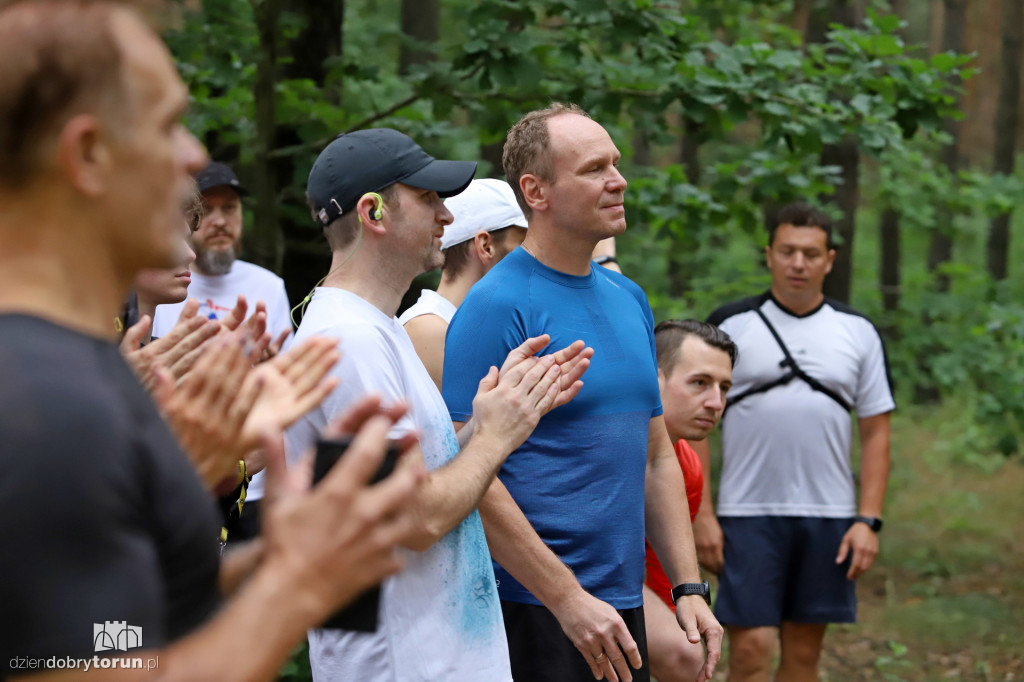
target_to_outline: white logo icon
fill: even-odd
[[[141,647],[143,643],[141,627],[127,625],[126,621],[107,621],[102,624],[94,623],[94,651],[98,652],[114,650],[126,651],[130,649]]]

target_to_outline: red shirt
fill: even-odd
[[[675,443],[676,455],[683,473],[691,523],[695,517],[701,503],[703,486],[703,476],[701,463],[697,454],[685,440],[681,439]],[[671,599],[671,585],[659,561],[649,543],[645,542],[646,550],[646,584],[674,611],[675,607]]]

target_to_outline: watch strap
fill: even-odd
[[[877,533],[882,529],[883,523],[880,518],[861,515],[857,515],[855,518],[855,522],[861,522],[866,524],[873,532]]]
[[[677,602],[679,598],[689,595],[698,595],[703,597],[706,602],[710,605],[711,601],[711,596],[710,585],[708,581],[694,583],[683,583],[672,588],[671,592],[671,596],[673,604]]]

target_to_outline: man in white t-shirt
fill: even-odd
[[[404,292],[416,275],[441,265],[441,236],[452,218],[441,199],[464,191],[475,171],[476,163],[434,160],[407,136],[393,130],[375,129],[340,135],[321,153],[310,172],[307,198],[332,250],[331,269],[311,299],[294,342],[318,333],[338,337],[342,359],[332,372],[341,381],[337,389],[286,434],[286,447],[292,462],[309,446],[325,423],[367,392],[381,395],[385,402],[405,401],[409,411],[389,435],[392,439],[418,435],[419,447],[406,456],[422,456],[429,473],[416,502],[422,524],[403,556],[406,568],[382,584],[375,631],[320,628],[309,632],[310,660],[315,680],[344,680],[509,682],[511,675],[502,617],[489,552],[476,506],[508,454],[528,437],[544,412],[571,399],[583,384],[578,381],[592,352],[579,341],[555,356],[533,357],[549,340],[544,336],[529,340],[510,354],[500,373],[493,366],[478,386],[470,432],[456,435],[443,399],[416,353],[406,331],[394,316]]]
[[[721,577],[716,613],[730,635],[730,680],[770,681],[776,642],[782,642],[778,680],[814,680],[827,623],[855,621],[856,613],[855,578],[871,567],[878,550],[878,533],[889,468],[889,413],[895,408],[881,338],[869,320],[846,305],[823,296],[823,282],[834,261],[829,216],[805,204],[790,204],[780,210],[765,251],[773,282],[769,292],[720,307],[707,320],[727,332],[740,349],[727,411],[722,421],[722,465],[717,520],[711,506],[710,465],[706,444],[697,444],[707,474],[703,503],[693,526],[701,564]],[[862,451],[859,503],[850,463],[851,409],[857,413]]]
[[[239,295],[245,295],[250,315],[261,300],[266,306],[267,328],[278,346],[292,329],[289,313],[290,308],[283,280],[271,271],[239,259],[243,234],[242,197],[248,193],[229,166],[211,161],[206,168],[195,177],[203,202],[203,214],[198,228],[191,237],[196,259],[192,265],[192,278],[186,297],[198,299],[200,305],[199,314],[212,319],[220,319],[229,314],[236,304]],[[249,484],[240,518],[230,525],[229,540],[250,539],[258,533],[258,504],[264,493],[264,473],[258,471]],[[174,326],[187,300],[179,303],[157,306],[153,323],[153,337],[161,337]]]
[[[445,333],[454,314],[471,287],[506,255],[524,241],[527,222],[510,186],[505,181],[494,179],[473,180],[466,190],[444,203],[453,216],[453,222],[445,229],[441,245],[444,261],[441,280],[437,290],[424,289],[416,303],[402,314],[399,318],[435,384],[440,390],[443,369]]]

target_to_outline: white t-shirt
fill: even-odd
[[[401,549],[406,564],[401,572],[383,581],[377,633],[311,629],[309,636],[311,666],[315,680],[372,680],[386,682],[443,681],[511,681],[509,657],[492,565],[479,513],[475,510],[451,532],[424,553]],[[286,449],[290,462],[307,450],[330,419],[342,414],[356,399],[368,393],[380,394],[387,404],[402,398],[410,410],[388,435],[394,439],[415,429],[428,469],[439,468],[457,455],[460,447],[446,406],[400,323],[354,293],[336,288],[317,288],[294,340],[296,344],[315,334],[339,337],[342,359],[331,372],[342,381],[337,389],[286,433]]]
[[[843,518],[856,515],[855,487],[850,462],[852,427],[850,414],[830,396],[812,389],[806,382],[796,377],[788,383],[745,398],[729,407],[722,421],[723,464],[718,499],[719,516],[793,516]],[[828,299],[816,310],[799,317],[779,306],[769,293],[720,307],[707,319],[729,334],[740,350],[729,396],[739,396],[751,387],[763,385],[785,374],[783,351],[755,311],[758,307],[775,328],[800,368],[843,398],[862,419],[895,409],[881,338],[869,320],[847,306]]]
[[[252,314],[258,301],[265,302],[267,315],[267,329],[274,339],[286,330],[291,330],[290,308],[283,280],[271,271],[251,263],[236,259],[230,272],[224,275],[209,276],[193,271],[191,283],[188,288],[188,298],[196,298],[200,303],[199,314],[212,319],[221,319],[233,309],[240,294],[245,296],[248,304],[248,315]],[[158,305],[154,315],[152,336],[158,338],[169,332],[177,321],[185,304],[184,302],[173,304]],[[264,493],[264,473],[260,472],[253,477],[248,488],[246,499],[251,502],[261,499]]]
[[[415,317],[430,314],[437,315],[449,325],[457,309],[456,305],[433,290],[423,289],[415,304],[409,308],[399,317],[399,321],[403,326]]]

